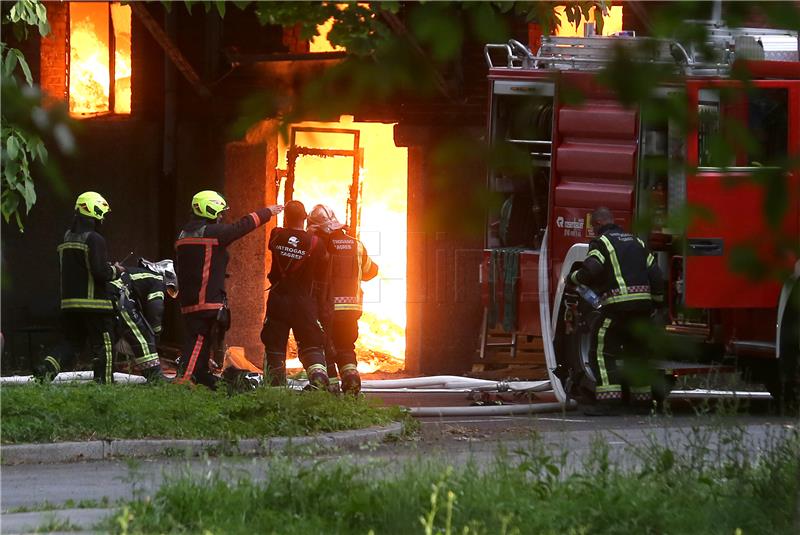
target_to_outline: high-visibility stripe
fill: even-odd
[[[60,362],[59,364],[58,360],[51,356],[47,356],[44,360],[52,365],[54,369],[56,374],[60,373],[61,369]]]
[[[113,353],[110,335],[108,332],[103,332],[104,345],[105,349],[106,364],[105,369],[105,380],[106,384],[110,384],[112,382],[113,372]]]
[[[655,294],[651,295],[652,300],[656,302],[663,302],[664,300],[664,296],[659,294]]]
[[[130,276],[132,280],[138,280],[151,278],[153,279],[162,280],[163,278],[162,276],[157,274],[151,273],[134,273],[136,274],[131,274]]]
[[[84,252],[84,256],[87,273],[87,299],[93,299],[95,291],[94,279],[91,268],[89,259],[88,248]]]
[[[211,246],[219,244],[219,240],[216,238],[186,237],[188,238],[182,238],[176,241],[175,246],[176,248],[185,245],[196,245]]]
[[[152,328],[152,329],[154,333],[159,333],[162,331],[162,327],[163,326],[159,325]]]
[[[623,302],[642,301],[650,301],[652,298],[651,294],[647,293],[636,293],[634,294],[630,294],[614,296],[609,297],[602,300],[602,304],[604,305]]]
[[[307,374],[309,375],[315,371],[319,371],[324,372],[327,376],[327,369],[326,365],[317,363],[310,365],[307,369]]]
[[[85,251],[88,251],[89,248],[87,244],[78,242],[66,242],[57,246],[57,251],[60,252],[67,249],[73,249]]]
[[[648,253],[647,262],[647,266],[648,268],[652,266],[655,261],[655,259],[654,255],[651,254],[653,253]]]
[[[73,298],[61,299],[61,309],[68,309],[73,308],[82,309],[109,310],[113,310],[113,306],[111,301],[106,299],[93,299]]]
[[[357,365],[355,364],[345,364],[339,369],[342,373],[350,371],[357,371]]]
[[[334,304],[334,311],[362,311],[363,309],[362,305],[358,304]]]
[[[159,360],[159,355],[156,353],[149,353],[137,358],[133,360],[134,365],[140,366],[144,364]]]
[[[191,379],[199,354],[203,346],[204,340],[203,335],[198,334],[195,345],[192,352],[187,368],[184,374],[178,381],[180,383],[184,383]]]
[[[574,283],[572,284],[578,285],[579,283],[577,276],[578,271],[574,271],[570,276],[570,280]]]
[[[610,240],[605,236],[601,236],[600,239],[605,245],[609,254],[614,274],[619,290],[620,294],[627,294],[627,286],[623,277],[621,268],[614,248]]]
[[[185,314],[200,311],[214,310],[218,310],[223,307],[221,303],[200,303],[200,304],[183,307],[181,307],[181,313]]]
[[[143,335],[141,331],[126,310],[122,310],[121,315],[129,329],[133,334],[137,341],[141,349],[140,355],[146,355],[150,354],[150,347]]]
[[[256,212],[252,212],[248,214],[252,219],[254,223],[255,227],[256,227],[260,226],[261,222],[260,223],[260,218]]]
[[[612,393],[621,392],[621,385],[617,384],[613,384],[609,385],[596,385],[596,392],[601,393]]]
[[[599,250],[595,249],[593,249],[588,253],[587,258],[592,257],[593,257],[598,260],[601,264],[605,264],[605,258]]]
[[[163,299],[165,298],[164,293],[163,291],[156,291],[158,292],[153,292],[149,294],[148,294],[146,299],[149,301],[155,299],[159,299],[157,298]]]
[[[596,355],[598,366],[601,376],[601,384],[607,385],[609,382],[604,355],[604,349],[605,335],[609,326],[611,325],[612,321],[610,318],[605,318],[597,334]]]

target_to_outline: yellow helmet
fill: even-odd
[[[192,200],[192,209],[194,214],[200,217],[215,220],[223,211],[227,209],[227,203],[223,197],[218,192],[210,190],[204,190],[195,194]]]
[[[75,208],[80,214],[102,221],[106,213],[110,212],[110,206],[103,196],[93,191],[87,191],[78,196],[76,201]]]

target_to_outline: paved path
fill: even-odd
[[[681,416],[666,418],[619,417],[592,419],[578,415],[551,414],[533,417],[455,418],[432,418],[423,420],[421,432],[416,440],[404,440],[367,448],[352,448],[317,453],[330,462],[339,462],[344,458],[365,461],[417,462],[421,459],[437,459],[456,464],[469,460],[492,461],[502,447],[508,451],[529,447],[536,436],[555,454],[567,450],[569,465],[576,466],[602,444],[608,447],[611,458],[628,465],[637,463],[638,457],[631,454],[631,448],[645,446],[653,441],[679,448],[691,437],[706,437],[712,449],[720,445],[720,437],[725,434],[742,434],[742,442],[751,454],[763,452],[796,429],[796,420],[764,416],[731,417],[718,419]],[[184,474],[200,475],[219,468],[230,474],[248,473],[257,478],[265,478],[269,468],[269,458],[239,458],[223,457],[206,459],[161,458],[131,461],[115,460],[54,464],[4,466],[0,477],[1,507],[4,512],[14,508],[36,506],[45,502],[56,505],[83,500],[118,500],[153,494],[166,477]],[[288,459],[304,463],[310,458],[308,454],[298,453]]]

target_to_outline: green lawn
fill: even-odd
[[[230,397],[224,391],[212,392],[205,388],[173,385],[144,386],[138,385],[85,385],[29,385],[4,387],[0,396],[0,433],[3,444],[55,442],[71,440],[165,438],[254,438],[278,436],[298,436],[385,424],[403,417],[399,409],[382,407],[371,401],[349,397],[336,397],[324,392],[294,392],[286,389],[264,388]]]
[[[368,464],[342,460],[317,463],[311,466],[293,465],[288,459],[271,462],[267,481],[254,481],[247,476],[213,475],[209,477],[184,477],[167,482],[152,499],[129,502],[104,528],[117,533],[292,534],[412,534],[507,535],[662,534],[779,535],[796,533],[800,448],[796,435],[757,462],[744,453],[700,462],[696,455],[705,446],[695,445],[687,452],[655,447],[644,453],[647,460],[638,470],[624,470],[611,464],[601,441],[592,460],[577,468],[551,457],[535,445],[525,451],[498,456],[493,463],[453,468],[426,458],[399,466],[392,461]]]

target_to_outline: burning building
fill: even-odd
[[[329,203],[341,219],[347,220],[381,268],[380,278],[365,285],[366,298],[359,350],[363,371],[404,369],[411,373],[462,372],[469,369],[478,348],[482,309],[478,281],[484,234],[465,232],[470,223],[482,227],[484,218],[472,195],[485,187],[485,168],[476,160],[447,158],[452,139],[480,141],[486,120],[486,74],[482,59],[483,43],[464,43],[460,65],[443,75],[444,92],[425,98],[400,98],[388,103],[371,103],[336,119],[308,116],[290,126],[287,138],[280,135],[275,117],[267,117],[236,140],[228,135],[249,97],[260,92],[290,101],[308,81],[339,61],[347,54],[318,39],[311,43],[300,39],[298,29],[260,25],[252,12],[229,8],[224,18],[199,6],[165,9],[164,3],[45,2],[52,33],[21,44],[48,99],[65,104],[78,122],[79,157],[62,163],[67,192],[45,182],[24,234],[4,232],[2,326],[11,354],[31,356],[58,335],[58,267],[54,251],[71,217],[74,195],[85,190],[101,190],[113,207],[105,232],[114,261],[137,255],[152,259],[172,257],[175,233],[189,215],[189,199],[199,189],[224,191],[235,218],[259,206],[296,198],[308,205]],[[232,246],[228,286],[234,320],[226,343],[244,348],[247,358],[260,366],[262,347],[258,336],[264,315],[269,259],[266,227]],[[176,341],[183,335],[174,309],[164,339]],[[530,28],[524,21],[513,27],[516,37],[527,40]]]

